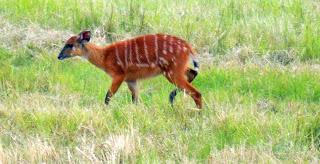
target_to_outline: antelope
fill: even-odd
[[[133,102],[137,104],[138,98],[138,89],[137,82],[138,80],[163,74],[170,83],[171,83],[178,87],[170,93],[169,100],[172,106],[175,97],[178,91],[182,90],[192,97],[197,107],[202,109],[201,93],[191,85],[191,81],[196,77],[198,73],[199,63],[191,46],[185,41],[175,36],[163,34],[150,34],[136,37],[131,39],[115,42],[109,45],[103,46],[99,46],[89,42],[91,37],[91,31],[83,31],[79,34],[71,37],[66,41],[64,46],[58,56],[58,60],[63,60],[68,58],[77,56],[85,58],[92,64],[106,72],[112,79],[112,83],[105,97],[105,104],[108,105],[111,98],[117,91],[120,86],[123,82],[126,82],[131,93]],[[191,58],[193,63],[194,69],[188,68],[189,57]]]

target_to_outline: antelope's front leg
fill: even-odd
[[[117,91],[124,79],[124,76],[118,76],[114,78],[113,78],[111,86],[106,95],[105,100],[105,104],[108,105],[111,98]]]
[[[127,81],[127,83],[128,87],[131,92],[132,96],[132,102],[136,104],[138,103],[138,88],[137,81],[133,80],[135,81]]]

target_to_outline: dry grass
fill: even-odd
[[[233,34],[237,34],[238,26],[233,23],[230,33],[216,32],[214,36],[210,31],[203,31],[196,34],[189,33],[183,29],[174,32],[179,33],[196,43],[202,65],[199,77],[195,80],[195,84],[202,91],[205,107],[203,111],[189,110],[195,107],[190,97],[179,95],[173,109],[168,104],[168,94],[172,87],[161,78],[141,82],[141,103],[133,105],[126,87],[122,86],[107,108],[102,104],[106,89],[110,82],[102,73],[85,63],[75,59],[60,63],[55,60],[64,40],[74,32],[50,28],[34,23],[26,25],[12,24],[8,18],[0,18],[0,67],[0,163],[157,163],[161,162],[172,163],[278,163],[284,162],[293,163],[319,163],[320,156],[319,147],[320,140],[319,125],[320,116],[319,111],[319,82],[320,64],[318,59],[301,61],[299,52],[296,48],[259,50],[252,44],[241,44],[228,48],[234,41]],[[90,27],[93,32],[93,42],[104,45],[111,38],[118,40],[131,37],[137,32],[108,31],[107,24]],[[149,29],[171,31],[170,27],[154,27],[150,23],[144,26]],[[270,27],[274,33],[266,36],[275,36],[286,29],[274,29],[280,25]],[[256,39],[256,31],[243,31],[251,40]],[[180,6],[174,16],[183,17],[184,8]],[[216,55],[212,48],[222,48],[224,55]],[[282,43],[280,35],[270,40],[271,43]],[[257,22],[258,27],[263,26],[267,18]],[[209,10],[197,14],[213,14]],[[254,16],[248,23],[258,21]],[[318,6],[316,2],[312,1],[313,5]],[[226,17],[226,24],[230,23]],[[184,23],[193,19],[186,19]],[[199,3],[195,8],[200,8]],[[121,27],[117,22],[116,27]],[[290,35],[293,29],[289,30]]]

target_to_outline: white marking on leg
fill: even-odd
[[[134,90],[134,94],[137,94],[137,82],[135,81],[128,81],[127,83],[130,88]]]

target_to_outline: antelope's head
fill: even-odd
[[[90,31],[83,31],[78,35],[70,37],[66,42],[64,46],[58,56],[58,59],[61,60],[72,57],[77,56],[84,56],[86,53],[84,48],[84,44],[88,43],[90,41],[91,33]]]

